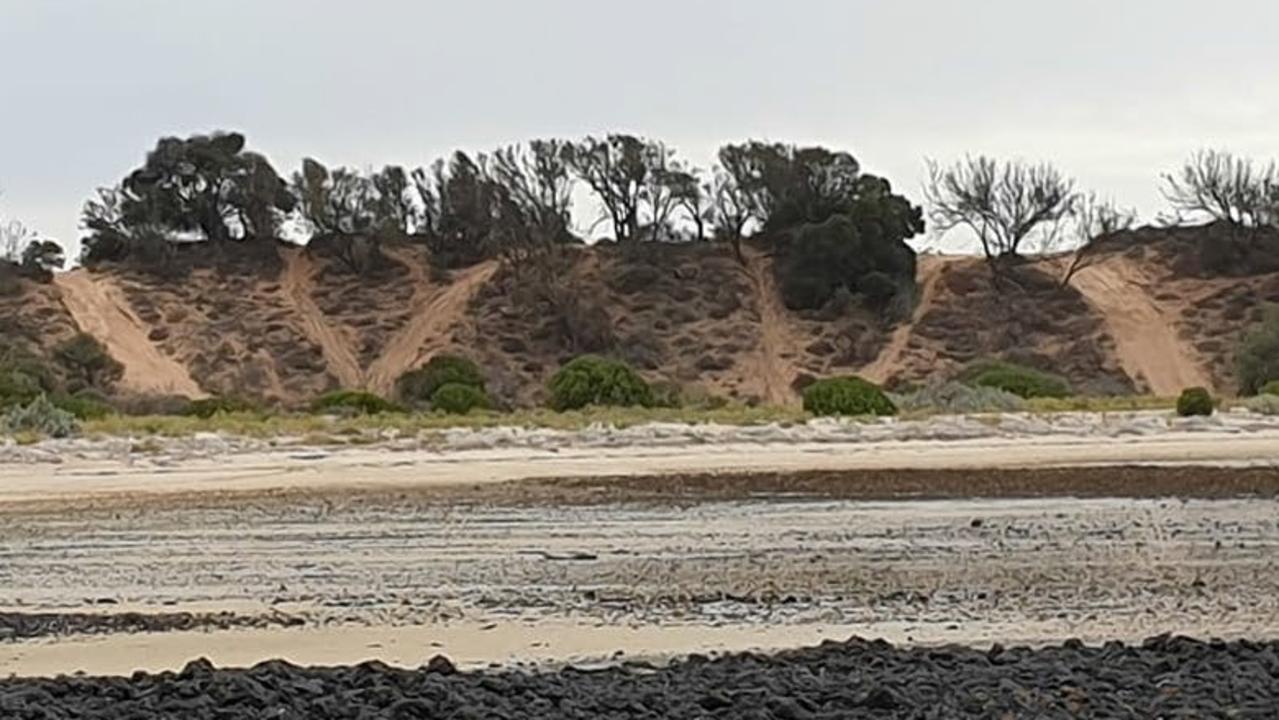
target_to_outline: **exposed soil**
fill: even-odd
[[[1096,311],[1075,288],[1060,288],[1051,263],[1021,265],[1002,286],[996,285],[985,262],[979,258],[956,258],[942,261],[935,283],[935,297],[914,323],[896,370],[886,380],[890,385],[900,382],[920,383],[953,374],[968,363],[991,358],[1002,358],[1066,376],[1079,393],[1104,395],[1131,393],[1135,386],[1118,361],[1116,343],[1103,315]]]
[[[364,378],[362,367],[352,350],[352,343],[342,329],[333,326],[313,298],[314,288],[314,274],[318,268],[315,262],[308,257],[303,249],[285,254],[285,267],[281,277],[281,290],[291,309],[300,321],[300,328],[309,340],[321,350],[329,370],[343,387],[352,389],[362,387]]]
[[[451,344],[453,326],[463,321],[467,308],[476,292],[488,282],[497,269],[497,261],[487,261],[454,273],[446,285],[430,281],[420,262],[413,262],[411,258],[405,260],[414,294],[409,302],[410,314],[405,325],[387,338],[378,348],[376,358],[369,366],[365,384],[367,388],[384,395],[390,395],[399,376],[418,367]]]
[[[793,404],[797,398],[795,381],[802,373],[795,360],[801,355],[803,343],[797,333],[797,318],[785,307],[777,287],[771,262],[757,251],[751,250],[746,254],[748,271],[754,291],[753,295],[759,317],[759,341],[753,352],[754,357],[748,361],[744,370],[748,383],[757,389],[756,394],[766,402],[775,405]]]
[[[1177,315],[1160,307],[1153,298],[1161,283],[1149,276],[1145,267],[1125,254],[1118,254],[1103,262],[1083,269],[1072,277],[1072,283],[1104,318],[1111,337],[1115,339],[1119,363],[1137,385],[1153,395],[1174,396],[1189,387],[1213,387],[1213,382],[1195,348],[1183,342],[1176,332]]]
[[[919,258],[919,301],[910,319],[891,328],[847,297],[818,311],[792,312],[785,308],[774,284],[771,259],[748,243],[744,265],[721,245],[563,248],[549,273],[485,263],[445,276],[430,271],[425,248],[386,244],[386,260],[367,276],[345,271],[330,253],[259,247],[249,268],[231,262],[246,247],[190,254],[190,272],[174,278],[120,267],[70,273],[51,287],[20,280],[17,287],[30,301],[4,323],[23,337],[63,334],[67,313],[45,302],[58,295],[125,366],[124,391],[249,395],[292,407],[337,386],[389,393],[400,374],[442,351],[475,358],[489,375],[491,391],[506,405],[542,403],[546,380],[566,359],[587,352],[624,358],[651,380],[678,384],[694,399],[714,395],[745,402],[796,403],[799,386],[810,378],[858,372],[890,386],[942,378],[979,359],[1002,358],[1065,375],[1082,394],[1117,394],[1139,391],[1171,395],[1190,385],[1204,385],[1224,394],[1235,391],[1234,352],[1266,302],[1279,302],[1279,273],[1239,274],[1261,261],[1252,257],[1230,277],[1205,272],[1204,253],[1224,242],[1215,228],[1147,229],[1116,235],[1104,243],[1094,263],[1077,274],[1068,288],[1058,287],[1059,257],[1022,264],[1002,287],[979,258],[926,256]],[[29,340],[37,351],[49,343]]]
[[[860,371],[860,375],[873,382],[884,384],[906,363],[905,356],[911,345],[911,339],[917,323],[932,310],[938,295],[939,283],[944,265],[949,261],[937,255],[925,255],[918,258],[917,267],[917,285],[919,289],[919,298],[910,319],[898,325],[891,335],[888,343],[873,362]],[[916,356],[911,362],[917,365],[932,361],[932,358]],[[918,343],[912,349],[917,353],[922,349]]]
[[[124,389],[138,394],[182,395],[194,398],[205,396],[204,392],[182,364],[169,357],[156,346],[148,335],[148,329],[135,313],[121,291],[108,276],[92,274],[84,269],[55,274],[54,282],[61,292],[62,300],[79,328],[103,342],[108,352],[125,367],[121,383]]]
[[[301,329],[303,324],[292,298],[287,296],[276,273],[257,274],[200,268],[183,278],[158,281],[154,275],[118,270],[108,271],[124,292],[139,319],[150,329],[147,335],[168,356],[185,366],[206,392],[221,395],[258,398],[266,402],[290,405],[303,404],[337,384],[320,346],[312,341]]]

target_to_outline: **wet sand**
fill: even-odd
[[[661,478],[571,479],[395,491],[324,488],[273,493],[104,496],[80,505],[46,501],[6,505],[0,539],[0,610],[27,612],[189,612],[228,610],[247,615],[281,613],[304,620],[305,627],[55,638],[0,643],[0,674],[119,673],[136,668],[173,669],[204,655],[223,665],[244,665],[279,656],[304,664],[348,663],[371,658],[412,666],[441,651],[468,666],[627,657],[786,647],[857,634],[909,643],[1136,639],[1163,632],[1258,639],[1279,636],[1279,510],[1271,469],[1074,468],[1069,470],[912,472],[677,476]],[[987,499],[865,499],[857,489],[880,493],[930,482],[959,492],[964,478],[986,478]],[[1061,497],[1077,487],[1128,489],[1129,498]],[[1212,499],[1162,498],[1170,486],[1175,491]],[[1037,497],[1020,497],[1018,487],[1037,487]],[[1269,488],[1270,497],[1234,497]]]

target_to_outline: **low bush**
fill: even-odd
[[[186,406],[184,414],[203,419],[208,419],[217,415],[248,412],[256,412],[259,408],[251,401],[235,397],[214,396],[190,401]]]
[[[636,406],[651,407],[654,403],[652,388],[631,368],[622,362],[591,355],[576,358],[557,371],[549,383],[550,407],[557,411],[573,410],[589,406]]]
[[[431,358],[425,365],[405,373],[396,382],[396,397],[402,402],[412,405],[426,405],[441,387],[451,384],[463,385],[478,389],[482,394],[485,390],[486,381],[478,366],[468,359],[451,355],[438,355]]]
[[[26,405],[11,407],[3,416],[3,428],[10,433],[34,433],[48,437],[61,438],[76,434],[79,430],[78,422],[73,414],[57,407],[45,395],[41,395]]]
[[[1260,388],[1259,393],[1261,395],[1279,396],[1279,380],[1274,380],[1269,382],[1268,382]]]
[[[890,394],[890,398],[900,410],[906,412],[929,411],[958,414],[1023,411],[1027,409],[1027,402],[1020,396],[995,387],[971,386],[956,382],[929,383],[921,388],[910,389],[904,392]]]
[[[1201,387],[1192,387],[1184,390],[1178,398],[1176,409],[1177,414],[1182,417],[1195,416],[1211,416],[1214,411],[1214,401],[1208,390]]]
[[[805,410],[818,416],[843,415],[847,416],[868,415],[895,415],[898,409],[879,387],[861,378],[854,376],[846,376],[816,381],[803,390],[803,404]]]
[[[659,381],[650,385],[652,396],[652,406],[659,408],[681,408],[684,403],[684,390],[678,383],[667,381]]]
[[[375,394],[366,391],[348,390],[341,390],[328,393],[316,399],[312,404],[312,411],[319,413],[329,413],[345,415],[373,415],[390,412],[396,412],[401,409],[389,401]]]
[[[1025,399],[1040,398],[1064,398],[1072,394],[1070,384],[1063,378],[1053,374],[1002,361],[988,361],[972,365],[959,375],[958,380],[964,384],[976,387],[995,388],[1018,396]]]
[[[1271,416],[1279,416],[1279,394],[1263,394],[1246,400],[1245,405],[1248,410],[1259,414]]]
[[[439,387],[431,397],[430,402],[433,409],[449,414],[464,415],[478,409],[489,409],[491,405],[490,399],[482,389],[470,385],[458,383],[448,383]]]
[[[147,395],[127,395],[114,397],[113,406],[119,414],[130,416],[192,416],[191,408],[193,401],[188,397],[181,395]]]
[[[56,394],[50,399],[56,407],[71,413],[78,421],[97,420],[114,414],[115,410],[105,397],[91,391],[82,391],[73,395],[61,394]]]
[[[63,369],[67,379],[67,389],[73,392],[88,388],[97,388],[109,391],[124,374],[124,366],[108,354],[104,345],[94,337],[86,333],[79,333],[71,338],[61,343],[53,349],[53,358]]]
[[[1240,346],[1236,357],[1237,371],[1241,395],[1253,395],[1273,381],[1279,381],[1279,306],[1271,306],[1267,308],[1264,319],[1246,335]]]

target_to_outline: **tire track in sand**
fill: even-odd
[[[883,385],[900,367],[902,356],[907,347],[916,325],[931,307],[936,296],[938,282],[941,276],[945,260],[938,256],[920,255],[918,265],[918,285],[921,291],[919,300],[909,320],[898,325],[891,336],[889,342],[881,351],[875,360],[861,370],[860,375],[871,382]]]
[[[755,381],[764,402],[777,405],[794,405],[798,399],[792,383],[802,370],[788,356],[794,356],[801,344],[794,334],[794,323],[782,301],[768,258],[757,250],[744,248],[747,273],[754,289],[760,317],[760,338],[757,350],[746,362],[746,379]]]
[[[497,271],[498,261],[489,260],[455,273],[452,282],[445,286],[432,283],[420,260],[388,251],[409,270],[410,280],[414,285],[411,316],[407,324],[390,339],[376,360],[370,365],[366,378],[368,390],[387,396],[393,391],[396,380],[404,373],[414,368],[429,355],[440,350],[447,340],[443,333],[465,314],[466,308],[475,293]]]
[[[311,292],[316,265],[308,257],[304,256],[305,250],[284,253],[285,266],[281,278],[284,299],[289,302],[302,322],[301,329],[306,337],[320,347],[329,369],[344,389],[358,389],[365,385],[365,374],[361,369],[352,347],[352,343],[333,327],[313,299]]]

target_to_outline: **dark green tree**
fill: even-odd
[[[173,137],[162,138],[148,155],[143,165],[125,178],[122,187],[125,192],[121,206],[123,223],[128,228],[157,223],[173,233],[197,233],[204,239],[216,243],[237,239],[262,239],[275,237],[279,217],[293,209],[295,201],[287,186],[263,155],[246,151],[243,134],[219,132],[209,135],[197,135],[184,139]]]

